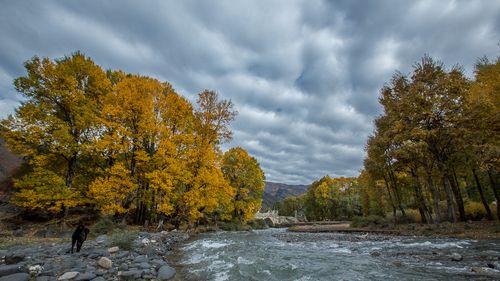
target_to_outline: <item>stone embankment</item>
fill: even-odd
[[[92,240],[88,240],[84,242],[81,252],[69,254],[70,240],[67,244],[46,243],[34,245],[24,245],[14,246],[4,250],[0,250],[0,281],[26,281],[30,280],[41,281],[72,280],[77,281],[90,280],[94,281],[117,280],[168,280],[173,279],[176,273],[175,269],[168,264],[166,257],[175,243],[182,242],[189,238],[188,233],[174,232],[153,233],[143,232],[128,234],[129,241],[118,241],[112,236],[102,235]]]

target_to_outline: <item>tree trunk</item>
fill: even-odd
[[[447,208],[448,216],[448,220],[452,222],[456,222],[457,221],[453,201],[453,197],[451,189],[449,185],[449,179],[446,173],[443,177],[443,186],[446,194]]]
[[[389,186],[386,178],[385,175],[383,177],[385,185],[386,186],[389,197],[389,198],[391,205],[393,213],[393,217],[394,223],[395,225],[397,222],[397,211],[396,206],[394,202],[391,193],[390,188]]]
[[[70,188],[72,185],[73,180],[75,175],[75,171],[77,162],[77,155],[75,154],[67,161],[67,165],[66,184],[65,182],[66,187]]]
[[[481,184],[478,176],[476,172],[475,168],[473,168],[472,171],[480,197],[483,205],[487,213],[487,216],[488,220],[492,220],[493,218],[492,213],[490,209],[487,201],[485,198]]]
[[[438,223],[442,221],[442,217],[440,207],[439,208],[440,197],[439,193],[435,186],[432,178],[432,174],[428,172],[427,175],[427,182],[432,195],[433,207],[435,215],[434,223]]]
[[[389,177],[392,183],[392,184],[394,191],[394,192],[398,206],[401,212],[403,217],[406,217],[406,214],[404,209],[402,205],[402,202],[400,192],[397,186],[396,180],[394,175],[391,169],[389,167]]]
[[[492,189],[496,200],[497,214],[497,219],[500,220],[500,204],[498,188],[497,184],[495,181],[492,169],[488,169],[488,174],[491,186]]]
[[[425,199],[423,195],[419,179],[417,174],[416,173],[415,169],[412,168],[410,172],[413,178],[413,186],[417,203],[418,208],[421,216],[421,222],[426,224],[427,223],[432,223],[432,217],[425,203]]]
[[[454,170],[453,169],[453,174],[454,176],[450,182],[454,197],[455,197],[455,201],[457,205],[459,213],[460,220],[465,222],[467,220],[466,217],[463,199],[458,182],[456,179],[456,175]]]

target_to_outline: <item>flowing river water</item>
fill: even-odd
[[[287,232],[283,229],[270,229],[245,232],[219,232],[202,234],[180,247],[177,257],[178,270],[182,280],[294,280],[454,280],[500,280],[500,271],[488,268],[488,262],[491,266],[500,265],[500,241],[494,240],[485,241],[384,236],[363,234],[320,233],[316,234]],[[464,257],[461,261],[451,261],[451,255]]]

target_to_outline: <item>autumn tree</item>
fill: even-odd
[[[98,115],[102,107],[102,98],[109,92],[111,85],[104,71],[89,58],[78,52],[70,56],[55,60],[35,57],[25,63],[26,75],[15,79],[14,84],[17,90],[25,99],[14,115],[2,121],[2,135],[6,140],[9,147],[26,157],[30,169],[24,177],[16,181],[16,186],[19,190],[15,197],[16,203],[29,209],[42,208],[52,211],[59,211],[88,202],[85,197],[88,180],[85,174],[92,141],[99,133]]]
[[[264,181],[265,177],[256,159],[252,157],[241,147],[236,147],[229,150],[224,154],[222,162],[222,171],[226,180],[228,181],[231,187],[235,190],[235,194],[232,200],[233,218],[241,222],[243,222],[253,218],[261,207],[263,194],[265,185]]]
[[[465,103],[466,113],[462,124],[465,129],[464,137],[468,145],[465,149],[467,153],[467,159],[482,202],[490,218],[492,215],[480,181],[480,173],[487,174],[490,186],[497,202],[500,202],[500,189],[498,179],[500,167],[500,117],[498,113],[500,112],[500,57],[492,62],[485,58],[476,63],[475,78],[467,94]],[[500,220],[500,204],[497,204],[497,216]]]
[[[328,176],[324,176],[319,180],[312,183],[307,191],[305,201],[305,211],[306,217],[310,220],[325,220],[344,219],[361,214],[361,206],[359,202],[359,190],[357,190],[357,180],[354,178],[332,178]]]

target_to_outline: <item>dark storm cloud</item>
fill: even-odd
[[[289,183],[308,183],[326,174],[333,176],[355,176],[361,168],[366,138],[372,130],[372,119],[381,112],[377,100],[379,90],[395,71],[410,72],[412,64],[425,54],[438,58],[448,65],[460,64],[471,76],[474,62],[481,56],[497,57],[500,38],[500,1],[335,1],[305,0],[299,1],[4,1],[0,13],[0,118],[10,113],[20,100],[11,81],[24,73],[22,63],[34,55],[56,58],[81,50],[103,67],[148,75],[171,82],[177,91],[194,101],[198,92],[206,88],[217,90],[223,98],[232,99],[239,113],[233,125],[234,139],[225,148],[238,145],[248,150],[261,164],[268,180]]]

